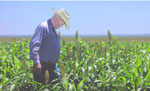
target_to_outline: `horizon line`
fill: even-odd
[[[112,34],[112,36],[150,36],[150,34]],[[34,35],[0,35],[0,37],[32,37]],[[82,37],[87,36],[107,36],[107,34],[91,34],[93,35],[89,34],[90,35],[86,34],[80,34],[77,36],[82,36],[80,37],[84,36]],[[60,35],[65,37],[66,36],[75,36],[75,33],[74,35],[70,34],[72,35]]]

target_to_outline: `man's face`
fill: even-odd
[[[63,19],[58,15],[56,15],[56,29],[58,29],[64,25],[65,24]]]

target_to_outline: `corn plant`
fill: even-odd
[[[108,37],[109,41],[83,41],[78,35],[78,31],[76,34],[75,41],[65,41],[62,37],[61,45],[61,49],[60,58],[58,63],[58,67],[61,74],[61,83],[56,83],[55,85],[47,84],[44,85],[33,80],[33,76],[32,71],[33,62],[29,58],[29,41],[23,40],[25,41],[4,42],[0,42],[0,89],[3,91],[33,91],[37,90],[48,91],[52,90],[61,91],[112,91],[141,91],[146,91],[150,90],[150,46],[150,42],[134,42],[136,41],[128,42],[119,42],[116,37],[111,35],[110,31],[108,31]],[[48,78],[50,74],[45,73],[46,80],[46,84]]]

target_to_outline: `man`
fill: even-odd
[[[63,8],[58,11],[54,9],[52,10],[56,13],[52,16],[52,18],[45,22],[42,22],[42,23],[38,25],[32,38],[30,44],[30,59],[34,61],[34,65],[33,70],[34,80],[36,81],[44,84],[45,83],[44,81],[45,71],[48,70],[50,75],[49,78],[49,83],[53,80],[59,77],[57,73],[56,74],[57,69],[56,64],[58,62],[60,53],[60,41],[56,31],[56,29],[58,29],[64,25],[65,25],[68,30],[69,26],[68,21],[70,17],[68,13],[67,13]]]

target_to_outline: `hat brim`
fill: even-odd
[[[61,16],[61,17],[64,21],[65,23],[66,29],[69,29],[69,24],[67,20],[55,9],[54,8],[52,9],[57,15]]]

